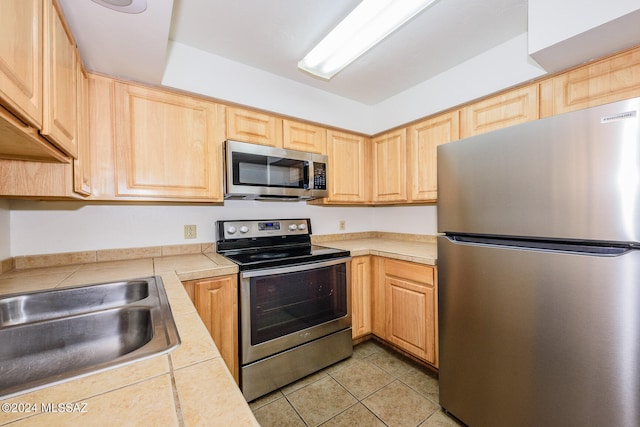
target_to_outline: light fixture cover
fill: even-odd
[[[299,68],[314,75],[328,80],[364,53],[397,29],[436,0],[364,0],[297,64]]]
[[[140,13],[146,10],[147,6],[147,0],[91,0],[98,4],[113,10],[125,13],[135,14]]]

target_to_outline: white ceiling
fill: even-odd
[[[376,104],[511,39],[527,31],[527,0],[439,0],[329,81],[317,79],[297,69],[297,62],[334,26],[358,4],[360,0],[149,0],[146,12],[134,15],[115,12],[90,1],[60,0],[88,70],[159,85],[163,76],[168,39],[295,81],[366,104]]]

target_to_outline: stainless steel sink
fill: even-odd
[[[68,316],[76,314],[122,306],[141,300],[149,296],[149,280],[134,280],[71,288],[57,289],[49,291],[16,295],[0,299],[0,327]]]
[[[179,345],[180,341],[161,278],[157,276],[134,280],[11,295],[0,298],[0,400],[9,397],[63,381],[169,352]]]

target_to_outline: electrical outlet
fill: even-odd
[[[344,220],[340,220],[339,223],[339,230],[344,231],[346,228],[346,221]]]
[[[196,225],[184,225],[184,238],[187,239],[195,239],[197,236],[197,229]]]

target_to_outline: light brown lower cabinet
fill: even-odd
[[[211,335],[220,353],[228,368],[237,382],[239,374],[238,359],[238,323],[237,294],[237,276],[233,275],[223,276],[183,282],[186,290],[203,322]]]
[[[402,350],[438,368],[437,323],[437,272],[435,267],[422,264],[379,257],[373,257],[372,269],[373,273],[372,282],[372,333]]]
[[[371,334],[372,330],[371,317],[372,300],[371,291],[371,274],[372,256],[361,256],[353,257],[351,261],[351,278],[352,338],[355,339]]]

